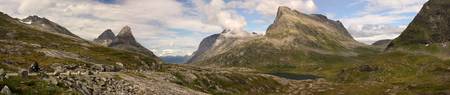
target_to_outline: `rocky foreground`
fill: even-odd
[[[121,95],[125,94],[130,95],[197,95],[220,94],[281,94],[304,95],[308,95],[320,93],[331,90],[334,90],[333,83],[328,82],[324,79],[312,79],[298,80],[288,79],[272,75],[259,73],[254,70],[245,68],[224,68],[218,69],[214,67],[196,67],[188,65],[164,65],[163,70],[161,71],[135,71],[127,70],[115,72],[93,72],[89,71],[85,72],[67,70],[67,68],[50,73],[32,73],[28,74],[23,72],[15,75],[11,73],[3,80],[16,79],[12,77],[18,77],[24,80],[31,79],[34,77],[44,80],[50,85],[55,85],[64,87],[68,87],[67,92],[77,93],[87,95]],[[7,91],[5,92],[16,93],[13,91]],[[5,87],[6,90],[10,88]]]

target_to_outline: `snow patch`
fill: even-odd
[[[31,21],[19,21],[25,24],[31,24],[33,22]]]

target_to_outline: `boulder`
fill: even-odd
[[[26,70],[20,70],[20,72],[19,73],[22,78],[27,78],[28,77],[28,73],[30,73]]]
[[[6,79],[6,72],[2,69],[0,69],[0,80],[2,80]]]
[[[11,91],[8,86],[5,85],[2,89],[1,92],[2,94],[7,95],[13,95]]]
[[[363,66],[359,66],[359,71],[362,72],[368,72],[377,71],[378,69],[378,68],[373,66],[367,65],[361,65]]]

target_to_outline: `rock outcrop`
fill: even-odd
[[[105,46],[109,46],[112,42],[116,40],[115,34],[113,33],[111,29],[106,29],[108,30],[105,30],[102,34],[97,37],[99,38],[94,39],[94,42],[101,45]]]
[[[13,94],[9,88],[9,87],[5,85],[1,90],[1,93],[4,95],[13,95]]]
[[[388,47],[389,50],[398,49],[398,48],[405,49],[412,49],[415,51],[419,50],[422,51],[426,51],[430,53],[449,53],[450,49],[448,45],[450,41],[450,1],[446,0],[429,0],[422,8],[421,10],[401,35],[392,41],[392,42]],[[443,54],[446,55],[450,55],[450,54]]]
[[[203,39],[200,44],[197,50],[193,53],[192,58],[186,63],[193,63],[204,60],[227,51],[232,48],[248,41],[258,37],[259,35],[255,33],[250,33],[243,30],[235,29],[236,30],[228,29],[224,29],[223,32],[216,34],[211,35]]]
[[[48,32],[58,33],[74,37],[79,38],[81,38],[72,33],[67,29],[60,25],[45,18],[42,18],[38,16],[30,16],[26,18],[21,20],[21,22],[25,23],[34,28],[37,29],[44,31],[50,31]]]

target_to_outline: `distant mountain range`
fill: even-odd
[[[190,58],[191,60],[191,56],[186,55],[184,56],[160,56],[160,57],[162,60],[163,61],[166,63],[173,64],[182,64],[186,63]]]

